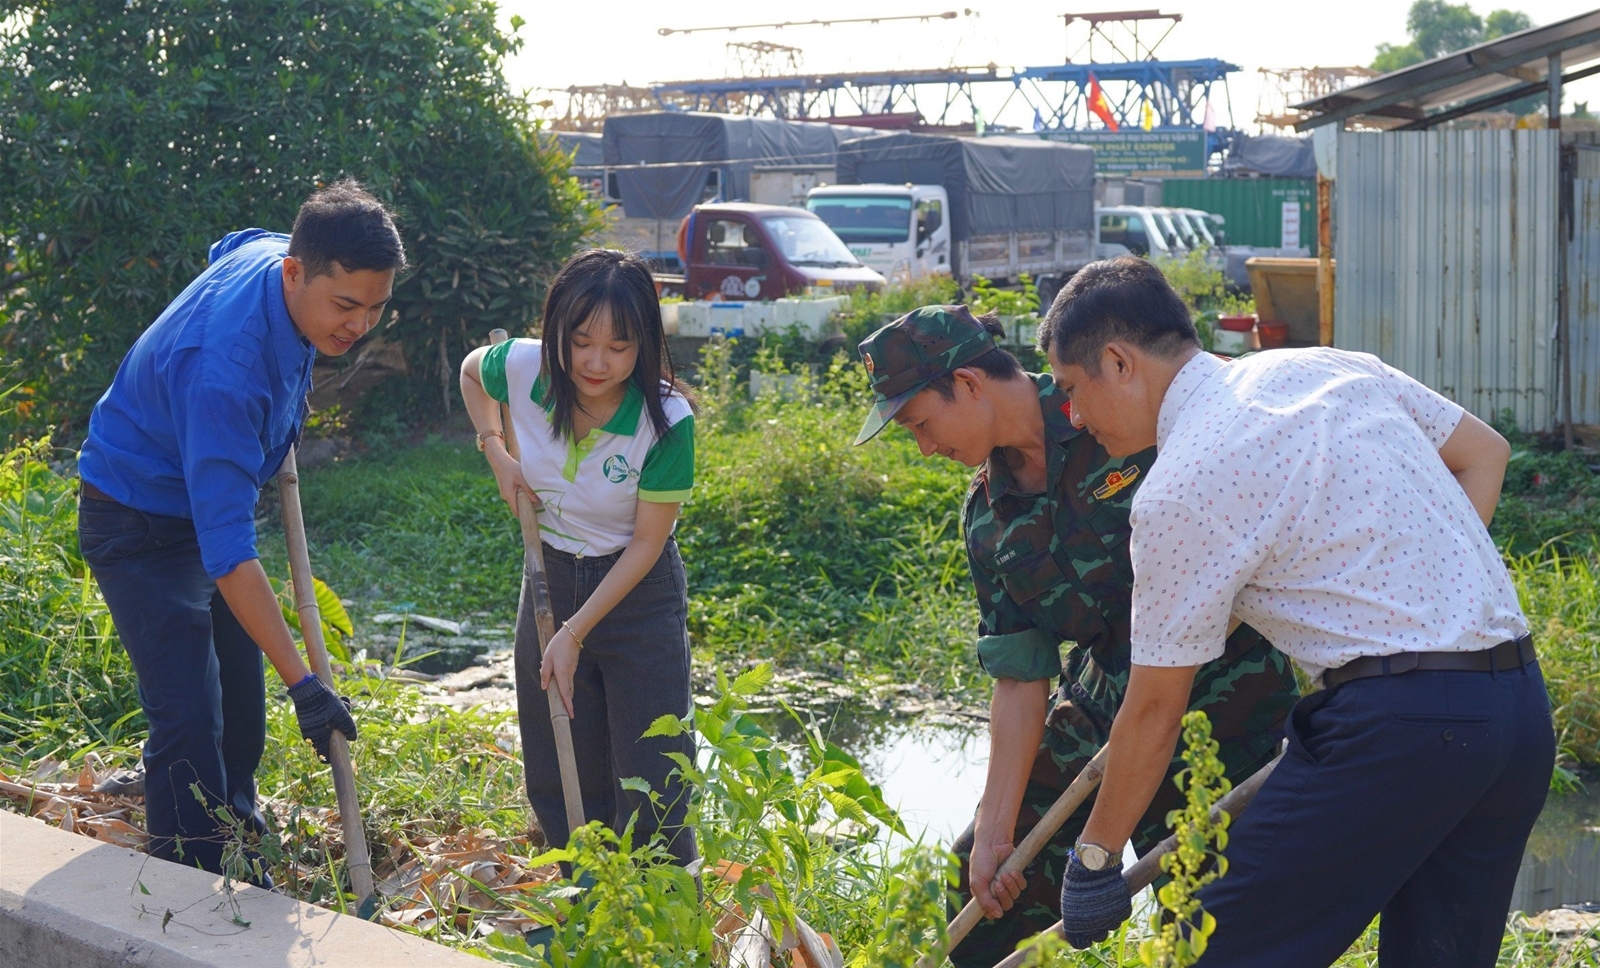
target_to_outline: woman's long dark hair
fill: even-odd
[[[677,380],[664,333],[658,294],[646,262],[636,255],[612,249],[590,249],[577,253],[564,265],[550,285],[544,305],[542,337],[542,374],[546,379],[552,407],[552,437],[573,440],[575,412],[581,404],[569,370],[571,334],[602,307],[609,313],[614,336],[633,342],[639,349],[631,380],[643,396],[646,412],[659,439],[672,430],[662,404],[662,382],[667,383],[694,403],[689,389]]]

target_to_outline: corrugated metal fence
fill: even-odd
[[[1334,214],[1334,246],[1337,263],[1334,340],[1337,347],[1373,353],[1488,420],[1509,408],[1523,430],[1552,430],[1557,416],[1555,350],[1559,131],[1449,130],[1375,133],[1342,132],[1338,137]]]
[[[1574,232],[1568,248],[1568,313],[1572,326],[1571,349],[1572,353],[1573,419],[1576,424],[1600,424],[1600,177],[1580,178],[1574,180]],[[1600,169],[1600,150],[1579,151],[1580,162],[1588,155],[1591,164]]]

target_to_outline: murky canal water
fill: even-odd
[[[818,716],[817,724],[825,736],[860,759],[870,778],[881,785],[887,802],[898,809],[912,838],[950,844],[969,824],[985,783],[988,754],[987,730],[970,726],[933,726],[900,719],[854,715],[841,706],[831,715]],[[1600,777],[1590,777],[1586,791],[1551,797],[1531,837],[1513,897],[1512,909],[1532,913],[1572,904],[1600,903]],[[795,728],[791,719],[764,716],[766,727],[786,736]]]
[[[971,821],[986,778],[989,740],[981,712],[955,713],[912,687],[873,682],[848,686],[816,674],[790,671],[774,684],[770,693],[754,700],[765,709],[751,713],[771,734],[794,743],[803,743],[795,720],[777,707],[780,700],[800,710],[823,736],[857,757],[872,780],[881,785],[886,801],[900,812],[912,841],[952,843]],[[1532,913],[1569,905],[1600,904],[1600,775],[1590,775],[1584,791],[1550,798],[1530,840],[1513,897],[1512,909]],[[443,648],[425,661],[428,671],[464,670],[458,706],[485,700],[510,705],[508,629],[495,629],[491,639],[420,636],[419,648]]]

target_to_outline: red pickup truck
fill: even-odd
[[[813,286],[830,286],[841,291],[861,286],[873,291],[886,285],[883,276],[862,264],[824,221],[804,209],[762,204],[736,202],[697,205],[680,225],[677,250],[686,272],[681,276],[657,275],[658,286],[664,295],[680,293],[685,299],[772,300],[799,293]]]

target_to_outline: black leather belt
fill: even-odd
[[[1531,633],[1515,639],[1503,642],[1493,648],[1472,652],[1405,652],[1384,656],[1367,656],[1354,659],[1340,667],[1326,670],[1322,676],[1324,687],[1331,688],[1356,679],[1402,674],[1413,671],[1473,671],[1488,672],[1516,670],[1536,660]]]
[[[80,480],[80,490],[82,495],[91,499],[105,502],[116,503],[120,503],[96,487],[86,480]]]

